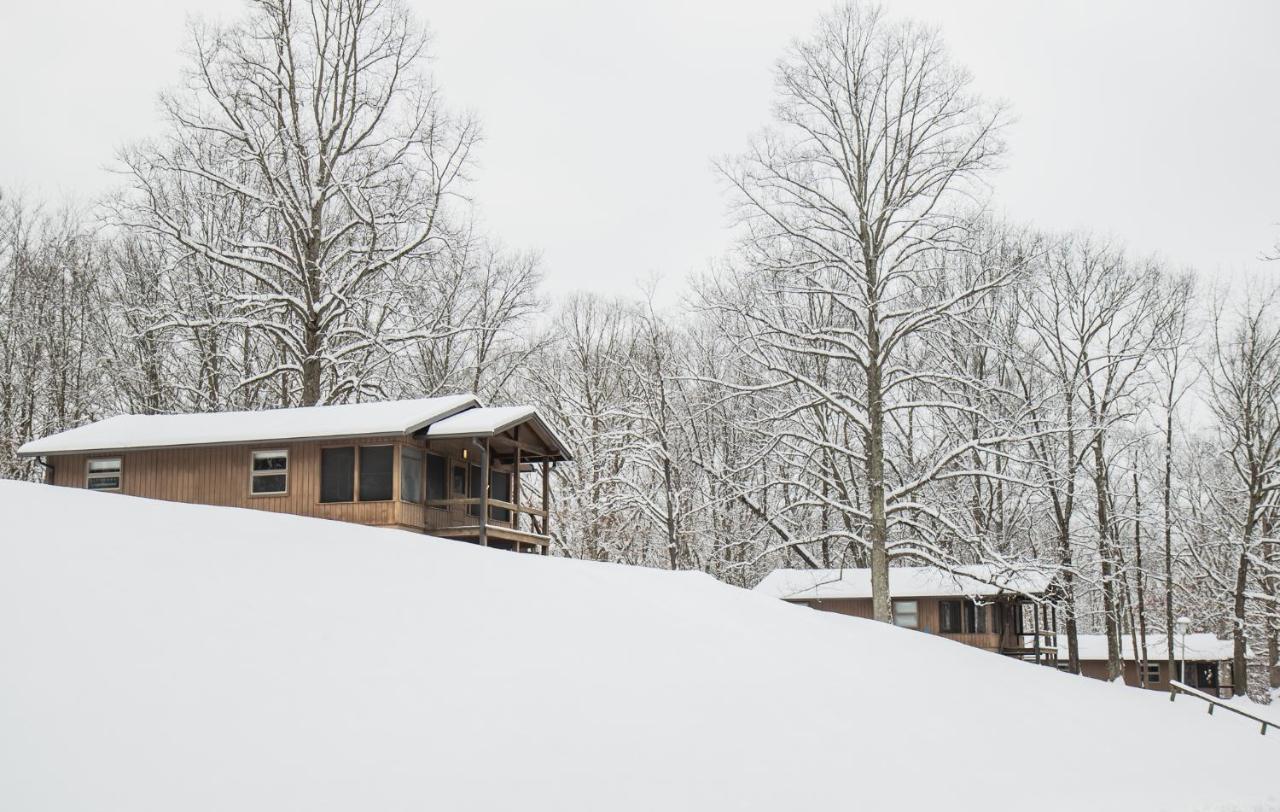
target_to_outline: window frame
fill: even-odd
[[[106,457],[88,457],[85,462],[85,489],[100,492],[121,492],[123,487],[123,456],[110,456]],[[117,482],[116,486],[111,488],[93,488],[91,482],[95,479],[103,479],[114,476]],[[93,463],[97,462],[112,461],[116,461],[116,467],[114,471],[101,471],[95,473],[92,469]]]
[[[374,503],[395,501],[397,496],[396,492],[397,488],[396,475],[397,471],[395,447],[395,443],[371,443],[366,445],[358,445],[355,464],[356,471],[354,501],[361,503]],[[390,462],[389,481],[389,494],[384,498],[376,498],[366,499],[361,496],[364,485],[361,467],[364,460],[364,454],[367,449],[385,449],[390,449],[389,458]]]
[[[1146,666],[1147,672],[1144,676],[1143,682],[1148,685],[1157,684],[1162,684],[1162,680],[1160,670],[1160,662],[1147,661]]]
[[[892,599],[891,606],[892,624],[897,627],[918,630],[920,629],[920,603],[919,599],[913,598],[907,599]],[[899,616],[898,606],[912,603],[914,607],[914,621],[913,625],[900,624],[898,620]]]
[[[249,470],[248,495],[252,498],[275,497],[287,496],[290,491],[290,454],[288,448],[268,448],[266,449],[250,449],[249,456]],[[285,479],[285,486],[283,490],[258,492],[254,490],[254,484],[260,477],[284,475]],[[285,460],[285,468],[281,470],[272,469],[260,471],[255,470],[254,462],[261,455],[282,456]]]
[[[317,503],[324,505],[335,505],[354,504],[358,502],[359,472],[358,461],[360,444],[354,442],[325,444],[320,447],[317,462],[316,462],[318,474]],[[341,450],[350,448],[352,452],[351,463],[352,478],[351,483],[351,498],[346,500],[327,500],[323,499],[324,491],[324,451],[329,450]]]

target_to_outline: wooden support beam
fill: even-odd
[[[481,465],[481,478],[479,500],[479,528],[478,541],[481,546],[488,546],[488,536],[487,529],[489,514],[489,491],[490,463],[489,444],[487,438],[483,446]]]
[[[549,510],[550,492],[549,476],[550,466],[549,462],[544,460],[541,465],[542,469],[542,498],[543,522],[541,530],[543,535],[550,537],[551,533],[550,526],[551,526]],[[549,553],[549,544],[544,547],[543,551],[544,555]]]
[[[521,478],[520,474],[521,460],[521,449],[518,444],[515,450],[514,470],[511,475],[513,479],[512,486],[512,502],[517,506],[517,510],[512,513],[512,527],[516,530],[520,530],[520,521],[521,515],[518,509],[521,501]],[[516,426],[515,433],[517,440],[519,437],[520,427]]]

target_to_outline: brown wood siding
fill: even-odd
[[[919,597],[917,598],[897,598],[893,600],[914,600],[918,602],[918,626],[919,630],[969,645],[995,651],[1000,649],[1000,635],[994,632],[978,633],[940,633],[940,601],[955,598],[941,598]],[[817,601],[799,601],[816,609],[869,619],[873,617],[872,602],[870,598],[860,599],[836,599]],[[988,625],[994,623],[994,611],[988,606]]]
[[[448,458],[446,481],[450,497],[461,496],[451,491],[451,469],[454,464],[464,464],[458,442],[427,448],[426,442],[394,436],[313,442],[274,443],[161,449],[90,455],[51,455],[47,461],[53,466],[52,485],[85,488],[87,460],[119,457],[122,461],[120,493],[169,501],[255,509],[380,526],[396,526],[418,530],[475,525],[479,518],[468,514],[465,507],[435,508],[400,500],[400,454],[395,454],[392,501],[320,503],[320,449],[340,446],[410,445]],[[252,452],[285,448],[289,452],[287,490],[284,494],[253,495],[249,492]],[[490,519],[489,526],[510,527],[512,522]],[[495,464],[495,470],[509,470]]]

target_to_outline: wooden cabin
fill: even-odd
[[[1046,665],[1056,665],[1058,652],[1055,634],[1056,610],[1043,598],[1051,580],[1040,572],[998,573],[986,566],[965,566],[952,571],[936,567],[903,567],[889,569],[889,582],[894,624],[947,638],[982,649]],[[758,592],[823,611],[865,618],[873,617],[870,569],[805,570],[783,569],[773,571],[754,588]]]
[[[1151,633],[1146,636],[1146,658],[1144,679],[1139,679],[1144,666],[1134,655],[1134,642],[1131,635],[1121,635],[1122,678],[1126,685],[1162,691],[1169,691],[1169,680],[1174,679],[1215,696],[1230,697],[1232,692],[1231,663],[1234,653],[1232,640],[1220,640],[1214,634],[1194,633],[1174,636],[1174,670],[1169,674],[1166,636],[1162,633]],[[1081,674],[1101,680],[1108,680],[1108,656],[1106,635],[1083,634],[1078,636],[1079,655]],[[1058,660],[1061,664],[1068,660],[1067,640],[1062,636],[1059,640]]]
[[[19,456],[39,458],[46,467],[47,483],[164,500],[264,510],[408,530],[517,551],[547,553],[550,535],[551,465],[572,458],[563,443],[532,406],[485,407],[471,394],[411,400],[256,411],[169,415],[121,415],[30,442],[19,448]]]

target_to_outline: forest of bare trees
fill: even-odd
[[[872,567],[879,616],[888,619],[887,567],[894,562],[1049,568],[1074,671],[1078,633],[1106,633],[1115,675],[1122,635],[1164,633],[1184,614],[1201,630],[1235,641],[1235,689],[1263,698],[1280,648],[1280,286],[1266,277],[1223,284],[1165,258],[1136,255],[1114,236],[1051,233],[990,213],[1007,113],[984,99],[935,31],[857,4],[832,11],[778,61],[774,113],[743,154],[718,161],[737,242],[668,307],[644,289],[629,297],[544,295],[538,254],[506,247],[480,226],[470,166],[481,139],[478,122],[449,109],[429,75],[424,32],[396,0],[263,0],[236,26],[191,29],[187,70],[163,101],[165,129],[120,153],[121,187],[94,205],[70,206],[0,189],[0,476],[39,479],[38,465],[14,456],[23,441],[113,414],[269,408],[474,391],[485,400],[534,402],[572,445],[576,462],[556,469],[556,554],[702,572],[748,587],[773,567]]]

